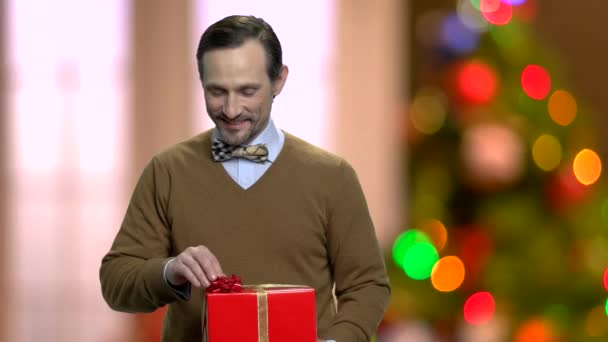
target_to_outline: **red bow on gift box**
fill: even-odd
[[[207,293],[227,293],[240,292],[244,289],[241,280],[241,278],[235,275],[232,275],[228,277],[218,277],[216,280],[212,281],[210,285],[206,290]]]

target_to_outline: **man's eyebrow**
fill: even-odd
[[[261,87],[261,85],[257,83],[247,83],[240,86],[239,85],[239,89],[243,89],[252,88],[257,89]]]
[[[261,88],[261,84],[257,83],[244,83],[246,84],[239,85],[238,88],[239,90],[248,89],[250,88],[257,89]],[[210,83],[205,86],[206,89],[216,89],[225,90],[226,88],[218,84],[214,83]]]
[[[223,89],[225,88],[217,84],[213,83],[206,84],[204,88],[209,89]]]

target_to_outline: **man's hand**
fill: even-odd
[[[179,286],[189,282],[196,287],[208,287],[211,282],[221,276],[225,276],[217,259],[209,250],[206,246],[189,247],[186,249],[167,265],[166,273],[167,281],[174,286]]]

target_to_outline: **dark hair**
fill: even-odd
[[[267,59],[267,71],[269,78],[273,81],[278,78],[282,65],[282,52],[281,45],[275,33],[270,25],[262,19],[252,16],[247,16],[233,15],[220,20],[207,28],[200,39],[196,55],[199,73],[201,80],[203,77],[203,54],[214,49],[225,48],[234,48],[240,46],[248,40],[252,39],[256,39],[261,43],[265,50]]]

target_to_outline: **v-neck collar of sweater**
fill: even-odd
[[[291,153],[293,149],[294,137],[290,134],[282,130],[285,137],[283,148],[282,148],[274,161],[263,175],[252,185],[246,189],[242,187],[236,182],[231,177],[220,163],[213,160],[210,152],[206,154],[209,161],[214,164],[213,170],[216,172],[221,173],[220,179],[224,182],[229,183],[228,188],[238,193],[250,193],[255,192],[258,188],[263,187],[266,182],[267,184],[267,178],[273,177],[273,174],[277,172],[276,168],[283,168],[280,166],[286,162],[282,161],[288,157],[284,156]],[[204,150],[211,151],[212,130],[209,130],[203,137],[204,145],[205,143]]]

